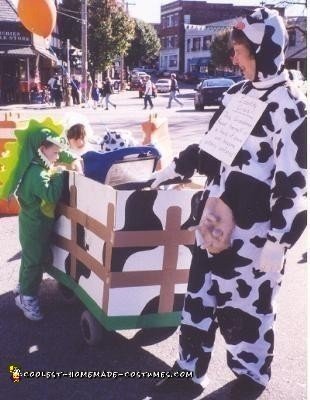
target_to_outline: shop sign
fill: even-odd
[[[14,23],[6,22],[0,22],[0,45],[7,45],[11,46],[14,45],[18,45],[23,46],[31,44],[31,33],[27,29],[23,27],[21,23],[13,22]]]

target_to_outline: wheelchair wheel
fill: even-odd
[[[86,310],[82,313],[80,321],[80,325],[82,336],[84,340],[88,345],[93,346],[94,346],[98,344],[102,341],[104,332],[104,329],[88,310]]]

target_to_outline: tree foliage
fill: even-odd
[[[89,49],[90,61],[94,69],[99,70],[104,70],[112,64],[117,56],[126,54],[131,42],[134,37],[134,20],[129,17],[123,10],[123,9],[116,4],[115,0],[89,0],[90,5],[89,16]]]
[[[148,64],[157,56],[160,49],[160,41],[158,37],[157,33],[152,25],[140,20],[135,20],[135,36],[128,51],[126,59],[126,63],[131,67],[138,65]]]
[[[125,55],[134,37],[134,22],[114,0],[88,0],[88,58],[90,67],[93,71],[97,70],[101,70],[105,71],[115,60],[120,55]],[[77,22],[72,19],[60,14],[60,33],[63,40],[69,38],[71,42],[74,46],[81,47],[81,22]],[[81,0],[64,0],[59,10],[64,13],[69,13],[68,10],[79,12],[81,9]],[[79,14],[71,13],[69,14],[81,18]]]
[[[231,54],[230,35],[230,31],[228,28],[227,30],[219,32],[214,38],[211,44],[210,48],[212,59],[213,64],[217,67],[226,67],[224,66],[232,67]]]

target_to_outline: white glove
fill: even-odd
[[[174,160],[172,163],[165,168],[161,170],[153,172],[150,178],[151,179],[155,179],[151,186],[152,189],[156,189],[162,182],[179,177],[183,177],[175,171],[176,166]]]
[[[282,270],[285,252],[285,248],[279,244],[267,240],[262,250],[259,263],[259,269],[264,272],[278,272]]]

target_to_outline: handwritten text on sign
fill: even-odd
[[[204,137],[200,143],[200,148],[226,164],[230,165],[253,129],[268,104],[258,99],[257,99],[241,94],[236,94],[225,109],[208,133]]]

